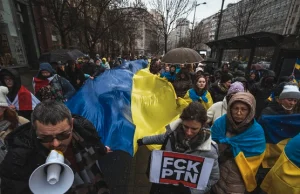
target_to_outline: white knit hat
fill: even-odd
[[[285,85],[282,92],[281,93],[279,97],[279,99],[284,99],[288,98],[295,99],[300,99],[300,94],[298,86],[294,85]]]
[[[0,86],[0,107],[8,107],[8,103],[7,102],[6,96],[8,93],[9,92],[7,87],[3,86]]]
[[[204,71],[202,67],[197,67],[195,71],[196,74],[199,70],[200,71],[204,72]]]

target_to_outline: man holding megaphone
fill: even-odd
[[[92,123],[83,117],[72,115],[69,110],[64,104],[53,101],[46,101],[37,105],[32,114],[31,123],[26,124],[21,126],[7,136],[6,141],[8,152],[0,166],[1,190],[1,194],[15,194],[40,193],[47,194],[53,193],[57,194],[68,193],[76,193],[85,194],[89,193],[110,194],[108,187],[103,178],[103,175],[98,164],[99,157],[112,150],[102,144],[95,128]]]

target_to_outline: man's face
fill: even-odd
[[[36,129],[36,133],[39,140],[43,146],[50,150],[54,150],[52,149],[58,150],[62,152],[65,152],[72,139],[73,121],[72,119],[72,123],[71,126],[66,118],[65,120],[60,122],[55,125],[50,124],[46,125],[43,124],[38,121],[35,122]]]
[[[5,84],[8,88],[12,88],[14,84],[14,81],[12,77],[10,76],[4,76],[4,80]]]

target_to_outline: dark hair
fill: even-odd
[[[31,122],[34,128],[35,129],[36,129],[35,124],[36,120],[45,125],[50,125],[48,124],[54,125],[67,119],[69,124],[71,125],[72,121],[72,116],[70,111],[63,103],[55,101],[47,100],[46,101],[39,103],[35,108],[32,113],[31,118]]]
[[[180,116],[181,119],[184,120],[195,120],[199,122],[203,125],[207,120],[207,112],[203,105],[201,103],[194,101],[196,102],[192,102],[185,108]]]
[[[161,63],[157,60],[159,59],[155,59],[151,61],[150,68],[149,69],[152,74],[158,74],[159,73],[161,69],[161,65],[158,63]]]
[[[3,114],[3,118],[11,123],[10,126],[10,128],[15,129],[17,127],[18,127],[19,122],[19,118],[18,117],[17,112],[8,107],[7,107],[4,112]]]

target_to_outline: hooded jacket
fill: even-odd
[[[52,85],[50,86],[53,87],[58,91],[61,92],[64,99],[65,100],[71,98],[75,93],[76,92],[74,88],[69,81],[64,78],[57,75],[55,70],[53,69],[49,63],[41,63],[40,66],[39,70],[36,77],[33,80],[34,88],[36,96],[41,100],[42,100],[42,97],[41,97],[39,92],[41,88],[37,86],[37,80],[35,79],[43,80],[47,82],[48,80],[48,85]],[[41,72],[44,71],[44,70],[49,72],[50,73],[50,77],[46,79],[42,76]]]
[[[40,102],[28,89],[21,85],[21,79],[19,74],[16,70],[12,69],[2,69],[0,72],[1,83],[2,81],[5,86],[6,86],[4,80],[4,76],[11,76],[14,81],[14,83],[12,89],[9,89],[9,92],[7,96],[9,105],[14,105],[19,116],[25,117],[25,118],[30,120],[32,110],[34,109],[36,105]]]
[[[275,77],[275,73],[272,71],[268,70],[264,76],[264,77],[261,78],[260,82],[254,84],[250,89],[250,93],[255,97],[256,103],[256,112],[255,117],[258,118],[260,117],[261,113],[261,112],[267,105],[267,100],[271,93],[274,87],[274,85],[268,86],[267,84],[266,86],[265,80],[270,77],[276,78]]]
[[[4,76],[8,76],[12,77],[12,78],[14,82],[13,88],[9,90],[9,92],[7,96],[12,103],[18,93],[19,90],[21,86],[21,79],[19,73],[14,69],[3,69],[0,71],[0,75],[1,81],[6,87],[4,80]]]

